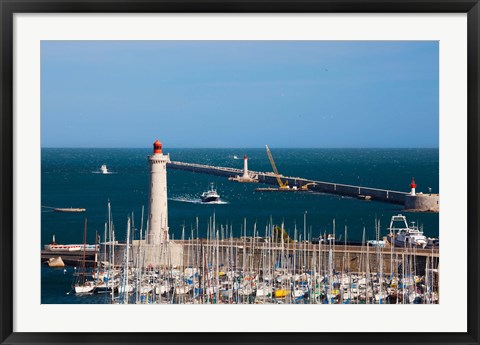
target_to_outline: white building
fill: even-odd
[[[153,245],[157,245],[165,242],[169,240],[167,192],[167,163],[170,162],[170,156],[162,154],[162,144],[157,140],[153,145],[153,155],[149,156],[148,160],[150,164],[151,170],[150,201],[148,234],[147,243]]]

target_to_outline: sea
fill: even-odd
[[[380,222],[380,236],[386,235],[391,217],[400,213],[405,214],[408,220],[423,228],[425,236],[439,237],[439,213],[406,212],[399,205],[317,193],[264,193],[254,191],[261,183],[237,183],[222,177],[176,170],[167,170],[169,231],[171,239],[190,238],[192,232],[200,237],[206,237],[208,224],[214,215],[217,224],[232,227],[234,236],[252,236],[255,228],[258,236],[262,236],[268,224],[282,225],[292,237],[296,226],[302,236],[305,219],[308,238],[332,233],[334,225],[338,240],[347,231],[348,240],[361,241],[364,231],[367,240],[376,238],[375,223]],[[117,241],[125,241],[128,216],[133,220],[134,237],[138,238],[141,227],[145,227],[148,211],[150,177],[147,157],[153,149],[123,148],[41,148],[41,246],[51,243],[54,234],[57,244],[83,244],[84,223],[87,218],[87,243],[94,244],[97,234],[103,239],[105,224],[108,218],[108,202],[110,202]],[[400,149],[382,148],[360,149],[312,149],[270,148],[277,168],[282,175],[300,177],[315,180],[408,192],[412,176],[417,184],[417,192],[439,193],[439,149]],[[243,169],[243,155],[248,155],[248,169],[256,171],[273,171],[264,148],[164,149],[164,154],[170,154],[170,160]],[[101,296],[76,296],[71,291],[73,267],[53,269],[42,263],[41,268],[42,285],[41,304],[88,303],[106,303],[109,299]],[[200,202],[200,194],[209,188],[210,183],[214,183],[221,198],[220,202],[205,204]],[[86,208],[84,213],[66,213],[52,212],[55,207]],[[107,164],[109,174],[101,174],[100,167]]]

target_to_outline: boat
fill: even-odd
[[[87,275],[85,262],[86,250],[86,246],[87,246],[86,242],[87,226],[87,219],[85,219],[84,230],[83,258],[80,273],[77,274],[77,278],[73,286],[74,290],[76,294],[88,294],[93,293],[96,288],[96,283],[92,280],[87,280],[85,275]]]
[[[210,189],[207,191],[202,193],[200,197],[202,202],[204,202],[204,203],[217,201],[220,199],[220,195],[219,195],[214,187],[214,185],[212,182],[210,185]]]
[[[392,216],[389,229],[390,233],[387,237],[390,243],[391,243],[396,247],[414,247],[425,248],[427,244],[427,239],[419,228],[412,223],[412,226],[409,227],[405,216],[400,214]]]
[[[425,248],[430,249],[435,248],[439,248],[439,238],[429,238],[431,237],[427,238],[427,244]]]
[[[75,208],[71,207],[69,208],[53,208],[54,212],[84,212],[87,210],[84,208]]]
[[[65,251],[69,252],[74,251],[80,251],[81,247],[81,245],[69,245],[57,244],[55,240],[55,235],[53,235],[52,239],[52,243],[49,244],[44,246],[44,250],[49,251],[55,252],[60,251]]]
[[[52,244],[48,244],[50,245],[45,245],[44,248],[46,251],[59,252],[72,252],[81,251],[82,247],[81,245],[72,245]]]
[[[44,250],[46,251],[57,252],[73,252],[82,251],[85,249],[86,252],[91,252],[100,251],[100,245],[82,244],[57,244],[55,241],[55,235],[53,235],[52,243],[49,244],[44,246]]]
[[[382,240],[369,240],[368,242],[367,240],[367,245],[375,247],[380,247],[382,248],[386,246],[386,241]]]
[[[106,165],[104,164],[103,164],[100,169],[102,174],[107,174],[109,173]]]

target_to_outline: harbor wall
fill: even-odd
[[[382,248],[362,246],[342,245],[299,244],[257,243],[253,245],[246,240],[237,239],[214,242],[203,239],[197,239],[192,241],[170,241],[159,246],[148,245],[143,241],[134,241],[130,248],[130,267],[172,267],[178,269],[193,267],[201,268],[218,266],[222,270],[247,270],[252,269],[258,272],[262,267],[296,267],[298,272],[315,271],[328,271],[330,263],[334,271],[365,272],[382,272],[388,274],[395,272],[402,272],[404,268],[419,275],[424,275],[427,264],[431,268],[438,268],[439,260],[439,249]],[[125,243],[119,243],[113,246],[101,246],[102,253],[97,256],[99,261],[106,261],[110,258],[109,251],[114,249],[114,267],[122,267],[126,261]],[[50,257],[61,256],[66,265],[80,267],[83,257],[65,253],[42,253],[42,263]],[[94,266],[94,253],[90,253],[86,263],[90,267]],[[106,247],[106,257],[102,254]]]
[[[409,194],[405,192],[389,190],[358,186],[311,180],[298,177],[285,177],[280,175],[281,181],[287,181],[290,187],[296,186],[298,188],[309,183],[315,183],[309,186],[310,190],[322,193],[351,197],[355,198],[364,197],[368,199],[402,205],[405,205],[405,197]],[[198,173],[202,173],[227,177],[234,177],[243,174],[243,170],[223,167],[219,167],[173,161],[166,166],[170,169],[183,170]],[[260,183],[278,186],[276,176],[272,173],[267,173],[250,171],[250,173],[255,175]]]
[[[408,193],[404,192],[366,187],[350,185],[303,179],[304,178],[281,177],[282,181],[287,181],[290,187],[296,186],[298,188],[309,183],[316,183],[313,185],[309,185],[309,191],[310,190],[322,193],[345,196],[354,198],[365,197],[369,197],[369,199],[374,200],[396,204],[404,205],[406,196]],[[258,174],[259,182],[269,184],[278,185],[276,177],[265,174]]]
[[[218,257],[219,270],[232,270],[257,271],[266,267],[282,267],[290,269],[296,267],[296,273],[312,271],[319,271],[328,272],[330,263],[335,272],[383,272],[384,274],[401,273],[405,270],[420,275],[424,275],[427,263],[429,268],[438,268],[439,261],[438,251],[395,248],[384,248],[338,245],[334,246],[309,244],[300,248],[293,246],[281,247],[278,243],[273,246],[266,245],[263,249],[261,245],[252,247],[238,243],[234,245],[214,245],[205,241],[200,246],[196,243],[190,244],[185,240],[184,247],[184,261],[180,267],[202,267],[206,265],[215,268]]]
[[[405,208],[409,210],[422,211],[439,212],[439,194],[417,194],[413,196],[411,195],[407,195],[405,201]]]
[[[131,250],[131,261],[134,266],[153,267],[173,267],[177,269],[183,269],[189,267],[215,267],[218,263],[219,269],[247,270],[252,269],[257,271],[262,267],[297,267],[298,271],[318,270],[321,266],[323,271],[328,271],[330,260],[334,271],[365,272],[381,272],[389,274],[393,271],[397,273],[405,269],[423,275],[428,261],[429,267],[438,268],[439,254],[438,249],[384,248],[362,246],[305,244],[286,244],[282,247],[279,243],[267,244],[258,243],[254,245],[239,239],[234,239],[233,244],[228,240],[216,242],[203,239],[189,241],[171,241],[162,247],[144,246],[138,247],[138,241],[134,241]],[[121,265],[124,261],[125,255],[124,251],[126,247],[120,245],[115,248],[116,265]]]

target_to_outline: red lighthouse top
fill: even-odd
[[[162,154],[162,146],[161,141],[160,143],[157,139],[153,145],[154,150],[154,154]]]
[[[413,177],[410,185],[410,188],[416,188],[416,184],[414,179]]]
[[[245,156],[244,154],[244,160],[248,159],[247,158],[246,154]]]

